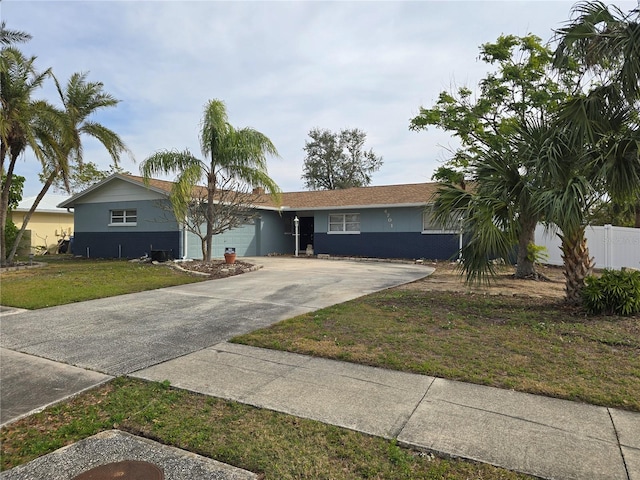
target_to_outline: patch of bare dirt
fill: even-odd
[[[496,295],[521,296],[539,298],[563,298],[565,294],[565,284],[562,267],[540,265],[537,271],[549,280],[514,279],[514,269],[509,267],[502,268],[498,275],[487,285],[467,284],[456,263],[440,262],[426,265],[435,267],[435,273],[425,278],[397,288],[404,289],[426,291],[442,291]]]

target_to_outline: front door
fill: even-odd
[[[313,246],[314,236],[314,217],[300,217],[299,227],[300,239],[299,247],[302,252],[304,252],[309,244]]]

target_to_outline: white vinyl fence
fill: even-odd
[[[640,269],[640,228],[629,228],[606,225],[604,226],[588,226],[585,233],[590,256],[594,258],[596,268],[618,269],[625,267]],[[549,258],[547,262],[552,265],[562,265],[561,250],[561,242],[556,233],[545,232],[543,225],[537,225],[535,236],[536,245],[545,246],[548,251]]]

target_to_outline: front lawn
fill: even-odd
[[[164,264],[156,265],[149,263],[137,263],[124,260],[102,260],[75,258],[64,256],[43,256],[36,259],[47,264],[40,267],[5,271],[0,274],[1,287],[0,292],[0,304],[19,308],[34,309],[155,289],[200,281],[207,278],[192,275],[172,268]]]
[[[507,296],[395,289],[381,292],[281,322],[273,326],[235,338],[235,342],[393,369],[625,409],[640,411],[640,317],[588,316],[578,310],[565,307],[560,300]]]

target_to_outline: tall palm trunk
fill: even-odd
[[[13,246],[7,257],[7,263],[10,264],[12,263],[21,240],[28,224],[32,216],[40,202],[50,188],[59,172],[55,169],[49,176],[46,181],[27,214],[25,215],[20,229],[17,235]]]
[[[207,224],[206,229],[206,249],[204,261],[206,262],[210,262],[212,257],[213,227],[214,205],[214,197],[216,186],[215,171],[213,168],[212,171],[208,176],[207,200],[206,211]]]
[[[581,292],[584,285],[584,281],[586,277],[592,274],[594,265],[594,258],[590,257],[584,227],[574,232],[559,235],[562,241],[561,245],[565,279],[566,299],[567,303],[576,305],[581,303]]]
[[[528,256],[528,245],[535,242],[535,230],[537,223],[537,219],[534,217],[529,217],[520,220],[520,232],[518,242],[517,267],[516,267],[515,278],[539,279],[535,266],[535,261],[530,260]]]

